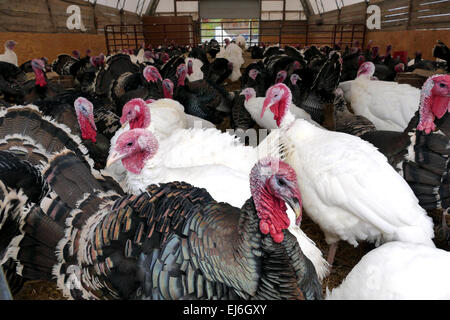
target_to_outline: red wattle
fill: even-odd
[[[149,154],[146,152],[141,152],[135,153],[122,159],[122,163],[125,168],[126,169],[131,172],[135,174],[140,174],[140,173],[143,168],[145,164],[145,160],[146,160]]]
[[[431,109],[434,115],[438,118],[442,118],[449,109],[450,107],[450,97],[442,96],[434,96],[432,102]]]
[[[136,117],[136,118],[129,122],[130,128],[131,129],[141,128],[145,128],[144,125],[144,118],[145,117],[141,116]]]
[[[97,133],[95,129],[93,128],[89,122],[83,119],[79,123],[82,135],[82,138],[85,140],[90,140],[95,143],[96,141],[96,137]]]
[[[164,87],[163,88],[164,98],[172,99],[173,98],[173,94],[170,91]]]
[[[184,86],[185,84],[185,74],[184,74],[179,77],[177,82],[178,86]]]
[[[35,70],[35,84],[38,86],[43,87],[47,85],[44,75],[44,73],[40,70]]]
[[[269,226],[266,221],[261,220],[260,223],[260,229],[261,233],[266,234],[270,233],[269,232]]]
[[[259,227],[262,234],[270,234],[275,243],[276,242],[279,243],[283,241],[284,237],[282,230],[286,229],[290,226],[290,221],[286,213],[287,208],[285,204],[282,200],[274,198],[269,190],[271,189],[267,182],[266,185],[262,192],[253,200],[258,203],[257,207],[258,213],[260,220]]]

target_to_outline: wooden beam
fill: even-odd
[[[51,8],[50,4],[48,0],[46,0],[46,4],[47,6],[50,19],[51,23],[53,27],[54,29],[55,27],[55,25],[53,17]]]
[[[160,1],[161,0],[150,0],[150,4],[148,6],[146,11],[144,15],[150,16],[154,16],[156,12],[156,10]]]
[[[300,0],[300,2],[303,8],[303,10],[307,19],[309,19],[310,16],[314,15],[314,11],[309,0]]]

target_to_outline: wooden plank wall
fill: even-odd
[[[383,1],[372,1],[370,2],[381,7],[381,31],[411,30],[422,29],[435,29],[450,28],[450,0],[441,0],[437,1],[425,0],[387,0]],[[309,23],[322,23],[326,24],[343,23],[353,23],[351,24],[365,23],[366,19],[366,3],[362,2],[357,4],[343,7],[340,11],[338,10],[327,12],[321,15],[314,15],[309,18]]]
[[[342,23],[355,24],[365,23],[366,17],[365,19],[366,4],[363,2],[343,7],[341,11],[337,10],[327,12],[321,15],[314,15],[309,18],[308,22],[314,24],[314,23],[321,24],[338,24]]]
[[[432,55],[432,49],[438,40],[441,40],[448,44],[450,43],[450,31],[442,30],[400,30],[398,31],[388,31],[368,32],[366,36],[366,42],[372,39],[373,45],[379,46],[382,56],[385,52],[386,46],[390,44],[393,46],[393,51],[407,51],[408,58],[414,58],[416,51],[422,51],[422,58],[429,60],[436,60]]]
[[[36,58],[46,57],[51,61],[56,60],[57,55],[63,53],[71,54],[72,51],[76,49],[80,51],[83,57],[87,49],[91,49],[93,56],[102,53],[106,54],[106,44],[104,34],[74,33],[47,33],[13,32],[0,32],[0,46],[3,47],[3,43],[7,40],[15,40],[17,44],[14,51],[16,52],[19,64],[23,63],[31,59]],[[0,49],[1,54],[4,49]]]
[[[195,42],[194,27],[192,16],[175,16],[171,17],[167,16],[147,16],[142,18],[143,24],[143,31],[146,44],[159,45],[172,40],[181,45],[191,44]]]
[[[49,33],[78,33],[82,31],[78,30],[69,30],[65,24],[69,16],[66,12],[68,6],[73,5],[79,5],[81,12],[82,21],[86,29],[86,33],[103,33],[105,24],[141,24],[141,19],[139,15],[129,12],[119,10],[101,5],[93,5],[87,1],[77,0],[24,0],[18,1],[0,0],[0,19],[2,22],[0,25],[0,32],[26,32]]]

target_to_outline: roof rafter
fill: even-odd
[[[154,16],[156,12],[156,10],[160,1],[161,0],[150,0],[150,4],[148,6],[146,12],[145,10],[145,15],[150,16]]]
[[[314,11],[311,5],[310,0],[300,0],[300,2],[303,8],[303,10],[307,19],[311,16],[314,15]]]

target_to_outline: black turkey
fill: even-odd
[[[11,103],[15,103],[20,102],[22,95],[22,87],[26,80],[26,76],[25,72],[13,64],[6,62],[0,61],[0,94],[4,95],[4,100]]]
[[[7,223],[24,225],[9,246],[7,257],[16,260],[22,275],[30,279],[56,280],[58,286],[66,296],[76,299],[312,299],[322,299],[322,290],[313,265],[303,254],[295,237],[286,230],[289,224],[285,202],[299,212],[301,201],[294,170],[277,159],[266,159],[256,164],[251,173],[252,197],[239,209],[224,203],[217,203],[206,191],[182,182],[176,182],[151,185],[140,195],[121,195],[115,191],[105,190],[83,162],[71,152],[64,151],[54,157],[43,174],[53,190],[42,202],[26,211],[11,210],[6,217]],[[267,201],[275,201],[276,206],[269,210]],[[3,230],[0,230],[0,238],[4,240]]]
[[[220,45],[217,40],[213,39],[211,39],[208,43],[206,47],[207,52],[212,58],[216,58],[217,53],[221,52],[220,51]]]
[[[435,57],[445,61],[446,63],[446,70],[449,71],[450,71],[450,50],[442,41],[438,40],[437,43],[433,49],[433,57]]]
[[[45,61],[38,59],[33,59],[31,64],[35,75],[35,79],[25,82],[21,88],[20,94],[17,98],[16,103],[19,104],[27,104],[36,102],[50,97],[54,97],[65,90],[62,86],[55,82],[47,80],[46,72]]]
[[[102,68],[97,76],[95,86],[95,94],[104,99],[110,102],[114,101],[113,91],[121,89],[122,82],[121,80],[131,74],[138,74],[140,71],[140,67],[132,62],[129,55],[125,54],[117,54],[108,58],[105,63],[105,66]]]
[[[205,80],[200,80],[189,82],[186,78],[186,68],[185,64],[179,64],[177,71],[176,87],[174,91],[174,99],[180,102],[185,108],[185,112],[209,121],[215,124],[221,123],[226,115],[230,114],[233,95],[227,92],[222,86],[218,85],[211,81]]]
[[[233,70],[233,64],[228,60],[224,58],[217,58],[210,64],[209,65],[208,69],[204,74],[206,75],[205,79],[212,81],[219,85],[223,83],[231,74]]]
[[[248,87],[254,88],[256,92],[256,96],[259,97],[265,96],[266,91],[270,85],[270,78],[265,68],[263,63],[260,61],[253,63],[249,64],[244,71],[241,78],[241,89],[250,88]]]

